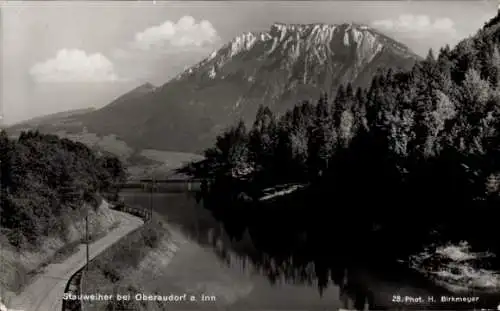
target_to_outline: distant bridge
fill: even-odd
[[[130,181],[126,183],[120,185],[120,188],[126,190],[128,189],[133,190],[140,190],[150,192],[184,192],[199,191],[201,187],[201,179],[156,179],[142,179],[135,181]]]

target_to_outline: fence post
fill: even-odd
[[[86,242],[86,265],[85,269],[88,270],[89,260],[89,237],[89,228],[88,219],[89,213],[89,209],[87,206],[87,210],[85,219],[85,223],[86,229],[85,228]]]
[[[151,184],[150,195],[150,209],[149,213],[151,216],[152,218],[153,204],[153,193],[155,185],[155,177],[153,176]]]
[[[82,272],[80,282],[80,295],[83,295],[83,292],[85,288],[84,284],[85,280],[85,273],[86,269],[83,269]],[[80,311],[84,311],[85,307],[84,306],[84,301],[82,300],[80,300]]]

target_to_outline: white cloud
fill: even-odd
[[[155,47],[168,47],[185,49],[186,48],[197,48],[216,42],[218,38],[217,32],[211,23],[207,20],[203,20],[197,23],[193,17],[189,16],[184,16],[175,23],[171,21],[166,21],[160,25],[149,28],[135,35],[134,46],[143,50],[149,50]]]
[[[129,58],[130,54],[130,52],[126,50],[119,48],[115,49],[111,52],[111,57],[113,58],[120,59],[124,59]]]
[[[395,19],[376,20],[371,24],[375,27],[384,30],[405,33],[416,37],[429,36],[442,35],[455,36],[456,34],[455,23],[449,18],[439,18],[433,19],[427,15],[418,15],[404,14]]]
[[[58,51],[55,57],[44,62],[38,63],[33,66],[30,71],[31,76],[38,82],[107,82],[120,80],[114,69],[113,63],[100,53],[88,54],[84,51],[76,49],[63,49]]]

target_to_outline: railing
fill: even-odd
[[[64,292],[65,294],[78,295],[81,293],[81,282],[83,275],[84,267],[79,270],[71,277],[66,286]],[[82,307],[81,304],[81,300],[78,299],[74,300],[69,300],[63,299],[62,310],[65,311],[80,311]]]
[[[165,183],[167,184],[172,183],[185,183],[196,182],[200,182],[203,180],[199,179],[192,178],[190,179],[140,179],[139,182],[144,183],[160,183],[158,184]]]
[[[150,220],[152,215],[150,210],[140,207],[138,207],[127,205],[123,203],[118,203],[117,205],[113,206],[113,209],[133,215],[141,218],[146,222]]]
[[[69,280],[65,288],[65,294],[80,295],[82,294],[83,287],[84,273],[86,269],[92,262],[97,256],[88,262],[88,264],[76,272]],[[144,220],[145,223],[151,220],[152,216],[151,211],[140,207],[129,206],[121,202],[117,204],[109,207],[115,210],[128,213],[135,216],[140,217]],[[79,298],[75,300],[63,300],[62,307],[62,311],[82,311],[83,309],[82,302]],[[114,243],[119,243],[123,239],[134,233],[142,227],[142,226],[130,232],[126,235]]]

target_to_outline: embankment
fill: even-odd
[[[89,271],[84,271],[81,283],[81,294],[96,293],[112,295],[128,293],[138,293],[145,290],[144,286],[152,281],[160,271],[166,267],[178,248],[177,244],[166,223],[161,216],[153,213],[151,219],[142,226],[131,233],[109,248],[89,264]],[[148,310],[145,305],[135,301],[83,301],[81,310],[87,311],[108,310],[111,306],[116,310]],[[134,209],[129,207],[123,210],[132,213],[141,209]]]
[[[77,296],[81,295],[83,292],[83,281],[84,273],[88,271],[86,265],[73,275],[71,277],[66,285],[64,292],[66,296],[66,294]],[[112,206],[113,209],[118,211],[127,213],[140,218],[146,223],[151,220],[151,216],[148,210],[141,208],[133,207],[120,203]],[[82,300],[76,300],[64,299],[63,302],[62,311],[81,311],[83,307],[82,304]],[[123,238],[125,238],[140,228],[139,228],[131,232]],[[93,258],[89,263],[93,263],[97,258]],[[109,196],[104,195],[108,200]]]
[[[0,264],[1,268],[0,277],[0,287],[2,300],[7,303],[13,297],[22,292],[23,288],[31,282],[40,272],[43,268],[52,263],[58,263],[67,258],[77,250],[79,245],[85,240],[85,216],[82,211],[73,211],[70,213],[66,213],[64,221],[68,226],[67,234],[63,237],[55,236],[48,236],[42,239],[41,245],[37,248],[25,246],[21,248],[17,248],[11,245],[5,236],[0,235]],[[95,209],[90,209],[88,217],[88,227],[90,240],[95,241],[117,226],[118,224],[116,219],[106,202],[102,200],[99,207]]]

